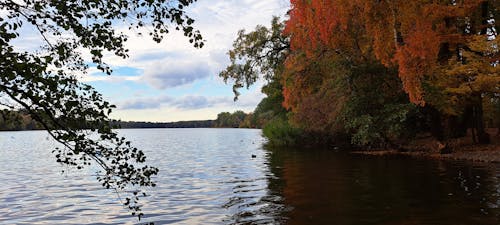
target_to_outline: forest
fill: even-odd
[[[486,144],[500,137],[500,107],[499,40],[497,36],[500,2],[479,0],[459,1],[397,1],[331,0],[292,0],[287,19],[273,18],[270,27],[258,26],[251,32],[241,31],[228,54],[232,63],[218,75],[232,85],[237,99],[240,88],[248,87],[261,78],[268,82],[262,89],[267,96],[258,106],[252,115],[263,124],[263,134],[275,145],[315,144],[344,145],[367,148],[393,147],[401,148],[422,137],[431,138],[444,145],[458,138],[469,137],[474,144]]]

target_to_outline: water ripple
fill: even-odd
[[[263,141],[259,130],[229,129],[149,129],[143,130],[121,130],[120,133],[146,152],[149,162],[160,169],[160,174],[155,178],[157,186],[147,190],[148,196],[143,199],[145,218],[140,222],[154,222],[158,224],[338,224],[500,224],[500,164],[487,167],[458,162],[452,163],[396,158],[358,158],[326,151],[296,151],[292,149],[268,151],[261,148]],[[80,171],[57,164],[50,150],[56,146],[43,131],[28,132],[0,132],[0,175],[2,182],[0,189],[0,224],[32,224],[36,225],[53,224],[139,224],[120,203],[119,197],[111,191],[105,190],[95,181],[95,167]]]

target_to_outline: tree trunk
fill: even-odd
[[[440,141],[443,141],[445,137],[441,119],[441,114],[438,110],[433,107],[429,106],[425,106],[424,109],[425,114],[427,114],[429,119],[428,121],[428,125],[430,129],[430,131],[433,137]]]
[[[459,129],[463,136],[462,137],[466,136],[467,134],[467,129],[470,127],[474,127],[471,122],[472,122],[473,116],[473,107],[469,105],[468,104],[465,108],[464,112],[462,115],[461,121],[458,129]]]
[[[480,144],[488,144],[490,143],[490,139],[489,135],[485,130],[483,112],[483,105],[482,98],[480,94],[476,94],[474,97],[474,104],[473,109],[474,107],[473,114],[473,121],[474,127],[476,131],[475,133],[477,142]]]
[[[446,125],[444,133],[446,138],[457,138],[466,136],[467,132],[467,127],[466,123],[457,116],[447,116],[446,121]]]
[[[481,93],[475,93],[472,95],[473,113],[472,121],[473,125],[472,129],[473,131],[473,140],[474,140],[481,144],[486,144],[490,143],[490,138],[488,133],[486,133],[485,129],[483,113],[483,101]],[[480,8],[481,8],[482,26],[480,33],[484,35],[487,34],[489,21],[491,18],[489,6],[489,1],[482,1]]]

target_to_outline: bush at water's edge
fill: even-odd
[[[268,138],[268,144],[272,146],[290,146],[295,145],[301,134],[303,130],[296,128],[289,124],[286,120],[279,118],[276,119],[272,120],[264,126],[262,130],[264,136]]]

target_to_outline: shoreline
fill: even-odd
[[[350,154],[373,156],[387,156],[391,155],[400,156],[406,156],[420,158],[424,158],[442,160],[469,161],[473,162],[490,163],[500,163],[500,145],[494,144],[490,144],[486,145],[472,145],[462,146],[455,148],[449,153],[441,153],[438,151],[427,150],[409,151],[404,151],[392,149],[384,149],[369,151],[354,151]]]
[[[465,137],[450,139],[444,142],[440,142],[428,134],[400,146],[399,149],[382,149],[370,151],[353,151],[352,154],[378,156],[393,155],[397,155],[432,159],[443,160],[455,160],[488,163],[500,163],[500,131],[496,128],[489,128],[485,130],[490,135],[490,144],[477,144],[473,142],[470,129]]]

